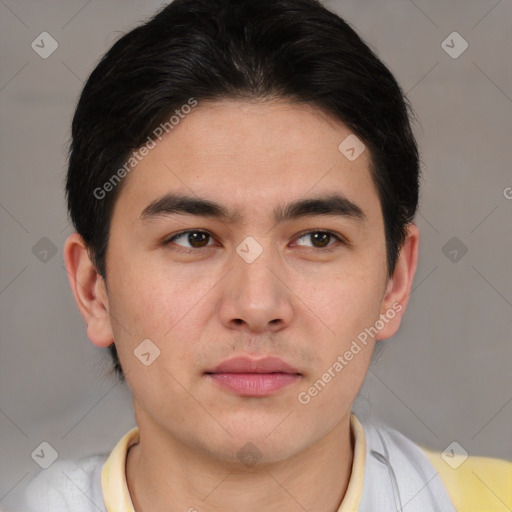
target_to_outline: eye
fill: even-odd
[[[200,230],[184,231],[173,236],[165,241],[164,245],[174,243],[179,246],[188,249],[198,249],[205,248],[211,245],[207,240],[214,238],[208,232]],[[296,240],[310,239],[311,244],[295,243],[299,246],[307,246],[326,251],[330,250],[337,244],[333,243],[329,244],[334,238],[334,242],[345,243],[342,237],[330,231],[315,230],[303,234]],[[178,243],[180,241],[183,243]]]
[[[344,243],[344,240],[339,236],[329,231],[324,231],[319,230],[307,232],[299,237],[298,240],[306,239],[308,236],[313,244],[309,246],[320,249],[330,250],[333,244],[329,244],[329,241],[333,238],[340,243]],[[296,245],[305,245],[300,243]]]
[[[206,247],[212,244],[207,244],[208,239],[213,237],[205,231],[195,230],[180,232],[164,242],[165,245],[171,243],[171,242],[175,243],[180,240],[191,245],[183,245],[177,242],[177,245],[187,248],[198,249]]]

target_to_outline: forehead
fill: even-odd
[[[225,100],[200,103],[188,114],[183,116],[171,130],[155,141],[154,147],[137,163],[126,177],[115,210],[123,210],[123,217],[144,217],[143,212],[166,194],[174,193],[206,199],[225,205],[237,220],[246,221],[257,211],[267,210],[269,216],[276,217],[276,210],[284,206],[283,198],[296,201],[307,196],[318,197],[340,193],[363,210],[374,208],[378,199],[370,173],[371,156],[366,148],[356,159],[349,159],[340,149],[347,137],[355,137],[348,128],[319,109],[309,105],[291,103],[286,101],[254,102]]]

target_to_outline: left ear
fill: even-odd
[[[382,305],[380,318],[384,324],[384,328],[380,330],[375,339],[379,340],[388,338],[392,336],[397,332],[408,303],[411,291],[412,284],[417,267],[419,240],[419,231],[417,227],[414,223],[407,224],[407,235],[398,256],[396,265],[392,276],[389,280]]]

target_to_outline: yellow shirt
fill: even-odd
[[[455,507],[458,512],[512,512],[512,463],[503,460],[476,456],[470,456],[456,469],[452,469],[441,457],[440,453],[420,447],[439,474]],[[125,470],[126,458],[129,447],[139,442],[139,429],[135,427],[124,435],[113,449],[103,467],[101,475],[101,484],[107,512],[135,512],[127,486]],[[338,512],[353,512],[358,510],[362,495],[365,469],[366,445],[364,430],[356,416],[351,414],[351,426],[355,443],[352,470],[347,490]]]

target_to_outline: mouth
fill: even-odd
[[[206,377],[222,389],[240,396],[257,397],[267,396],[275,393],[302,379],[302,376],[298,370],[281,359],[276,357],[268,357],[257,360],[246,357],[236,357],[223,362],[211,370],[205,372]]]

